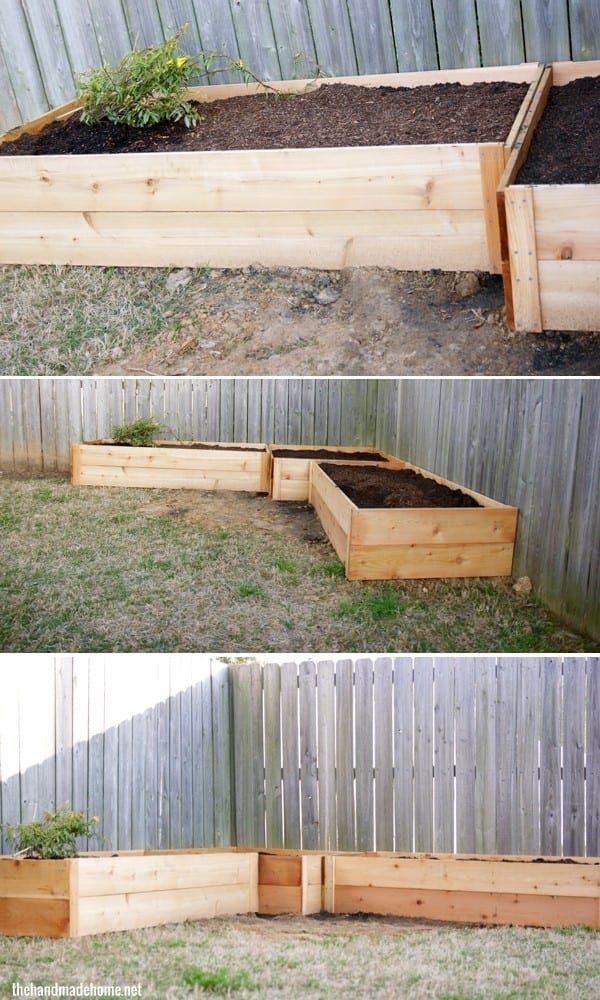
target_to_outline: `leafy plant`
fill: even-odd
[[[75,812],[64,806],[57,811],[46,813],[41,821],[14,825],[4,824],[5,837],[13,847],[16,854],[23,854],[30,858],[49,859],[62,859],[77,857],[76,838],[81,837],[89,838],[97,835],[95,830],[100,818],[95,816],[88,820],[82,812]]]
[[[142,418],[130,424],[126,424],[112,428],[112,438],[116,444],[127,445],[137,447],[151,447],[155,437],[162,427],[154,418]]]
[[[267,93],[280,97],[289,97],[263,81],[240,59],[234,59],[219,51],[200,51],[196,57],[176,54],[180,39],[189,26],[185,24],[162,44],[132,51],[123,56],[113,69],[105,64],[78,78],[77,93],[83,104],[80,120],[90,126],[104,120],[137,128],[151,127],[164,121],[181,122],[188,128],[197,125],[203,117],[196,102],[186,99],[185,90],[194,78],[211,78],[225,72],[239,74],[246,83],[255,82]],[[294,58],[300,58],[299,52]]]
[[[179,39],[188,26],[184,26],[162,44],[128,52],[112,70],[105,64],[79,78],[77,88],[78,97],[84,102],[80,120],[89,126],[105,119],[115,124],[123,124],[137,128],[149,127],[164,121],[183,121],[186,127],[196,125],[202,117],[195,103],[186,99],[184,89],[199,72],[199,64],[189,56],[177,54]]]

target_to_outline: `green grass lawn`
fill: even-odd
[[[210,995],[277,998],[320,997],[366,998],[379,997],[437,1000],[551,1000],[555,998],[592,1000],[600,995],[600,934],[579,929],[551,930],[438,926],[398,920],[333,918],[275,918],[237,917],[65,941],[13,938],[0,939],[0,996],[12,997],[12,982],[72,985],[79,983],[141,985],[144,1000]]]
[[[491,579],[365,583],[348,583],[314,513],[307,505],[275,504],[262,497],[242,493],[74,488],[64,479],[3,480],[0,487],[0,648],[6,651],[140,651],[285,652],[300,650],[440,652],[548,652],[593,651],[590,642],[564,627],[531,596],[514,594],[510,581]]]

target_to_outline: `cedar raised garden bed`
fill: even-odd
[[[31,935],[50,937],[74,937],[110,931],[121,931],[179,921],[256,912],[258,908],[258,853],[203,852],[133,852],[114,855],[85,856],[66,860],[44,860],[0,858],[0,934]]]
[[[567,178],[580,176],[582,160],[588,172],[600,160],[598,101],[582,88],[582,78],[600,78],[600,61],[573,63],[557,63],[546,68],[536,94],[524,119],[521,131],[501,182],[498,194],[500,215],[505,224],[502,241],[503,272],[508,323],[518,331],[537,332],[544,330],[600,330],[600,183],[569,183]],[[568,85],[572,88],[574,103],[571,112],[564,96],[554,90]],[[537,183],[536,176],[553,177],[553,183]]]
[[[445,855],[386,855],[356,856],[338,855],[325,856],[325,908],[332,913],[369,913],[392,916],[484,924],[507,924],[544,927],[582,925],[597,929],[600,925],[600,865],[597,859],[547,859],[528,857],[500,857]]]
[[[282,850],[214,849],[122,852],[87,855],[63,861],[20,860],[9,857],[0,858],[0,935],[20,935],[61,938],[155,926],[165,923],[250,913],[265,914],[368,913],[464,923],[503,924],[544,927],[582,925],[596,928],[600,926],[600,860],[593,858],[551,858],[373,853],[334,853]]]
[[[281,851],[270,853],[262,850],[259,854],[258,871],[258,913],[265,915],[291,914],[306,915],[320,913],[323,907],[322,895],[323,877],[323,855],[316,853],[291,852]]]
[[[106,442],[81,443],[72,446],[72,484],[79,486],[103,486],[247,491],[268,493],[270,485],[270,455],[265,445],[186,442],[164,442],[155,442],[152,447],[134,447]]]
[[[337,83],[373,88],[423,87],[451,83],[470,85],[503,81],[529,86],[518,98],[508,124],[498,141],[435,141],[425,144],[276,148],[48,155],[0,155],[0,263],[148,266],[310,266],[333,269],[361,265],[407,269],[480,270],[500,272],[501,266],[496,188],[541,73],[538,64],[342,78],[335,80],[277,82],[269,85],[284,94]],[[191,95],[208,102],[248,96],[253,100],[268,100],[259,86],[246,84],[198,88]],[[76,105],[72,102],[4,136],[4,145],[75,113]],[[480,134],[489,134],[490,117],[479,109]],[[465,134],[472,136],[476,115],[466,116]],[[424,123],[427,114],[420,103],[416,122]],[[419,142],[421,123],[415,129],[413,142]],[[508,98],[505,93],[501,102],[504,115]]]
[[[310,474],[311,461],[320,460],[370,463],[374,462],[393,463],[398,460],[375,448],[360,446],[272,445],[268,447],[271,454],[271,499],[282,501],[298,501],[307,500],[309,496]]]
[[[511,574],[518,508],[505,505],[398,459],[393,470],[378,466],[347,466],[312,462],[310,469],[311,480],[309,498],[333,546],[344,565],[348,580],[412,579],[478,576],[505,576]],[[412,480],[418,492],[406,507],[393,506],[385,501],[385,491],[393,492],[393,481],[380,491],[374,480],[402,479],[405,470],[412,470],[426,481]],[[358,506],[334,480],[346,480],[350,474],[353,479],[369,478],[368,490],[377,492],[382,498],[379,506]],[[420,504],[418,491],[430,483],[442,486],[442,495]],[[458,492],[457,496],[444,499],[444,488]]]

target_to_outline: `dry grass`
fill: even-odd
[[[0,648],[6,651],[176,651],[251,652],[404,650],[408,652],[591,651],[589,642],[563,627],[531,597],[514,594],[509,582],[494,579],[363,584],[347,582],[314,514],[307,505],[271,504],[266,498],[248,494],[187,491],[76,489],[63,479],[4,480],[0,487]]]
[[[463,928],[374,919],[363,922],[342,918],[275,918],[237,917],[68,941],[3,939],[0,954],[0,996],[12,996],[12,981],[73,985],[82,982],[100,984],[142,984],[143,998],[174,998],[218,993],[242,997],[379,997],[442,1000],[547,1000],[554,998],[590,1000],[600,995],[600,934],[579,929],[559,931],[512,928]],[[185,984],[206,983],[205,989]]]
[[[167,270],[139,269],[52,267],[6,267],[0,267],[0,375],[43,375],[84,374],[104,363],[115,362],[140,346],[150,344],[166,325],[165,315],[178,294],[166,291]]]

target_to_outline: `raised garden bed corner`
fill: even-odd
[[[310,502],[314,507],[324,529],[344,566],[348,580],[412,579],[481,576],[507,576],[511,573],[518,512],[516,508],[498,502],[406,462],[397,461],[394,467],[410,469],[452,489],[458,489],[474,498],[481,506],[470,508],[358,508],[317,463],[311,463]]]
[[[522,125],[498,189],[502,266],[508,324],[520,332],[538,332],[558,329],[571,331],[600,330],[600,184],[518,184],[517,176],[526,159],[536,127],[541,120],[552,86],[562,86],[583,76],[600,76],[600,61],[555,63],[545,68]]]

